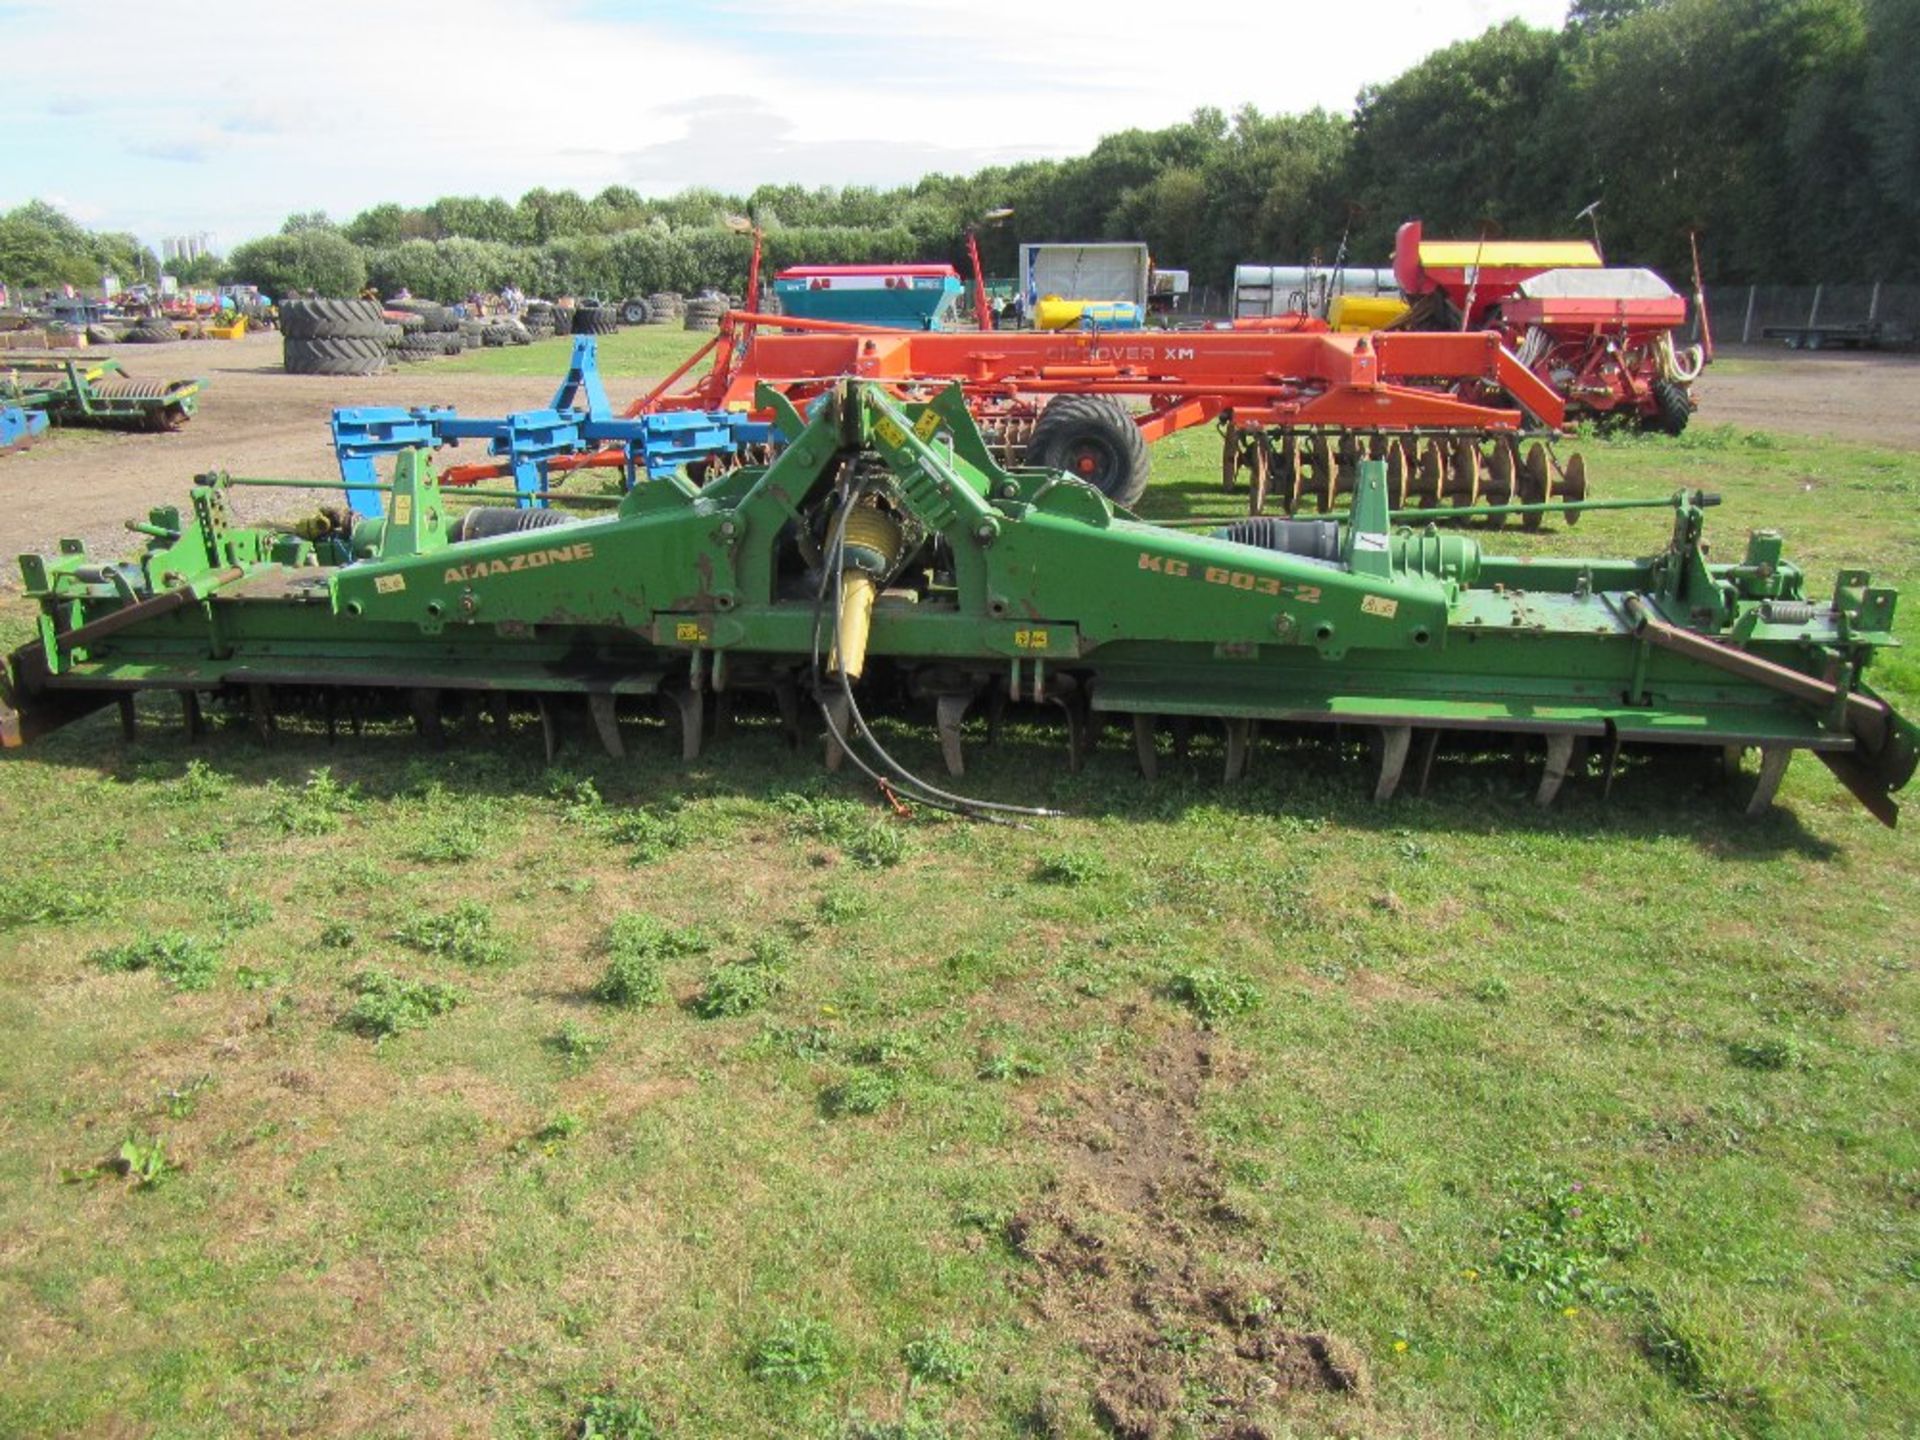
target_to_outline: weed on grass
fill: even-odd
[[[578,1073],[590,1067],[606,1049],[609,1043],[609,1037],[588,1030],[569,1020],[548,1042],[549,1047],[561,1056],[569,1072]]]
[[[677,808],[650,808],[636,807],[608,813],[603,824],[604,835],[612,841],[631,848],[631,859],[636,864],[654,864],[690,844],[694,837],[693,829]]]
[[[430,815],[419,837],[407,852],[410,858],[427,863],[460,863],[477,859],[485,853],[493,828],[466,807],[440,809]]]
[[[767,933],[756,937],[745,957],[720,965],[710,972],[701,991],[692,1002],[693,1011],[704,1019],[726,1018],[744,1015],[760,1008],[781,991],[787,983],[786,973],[793,960],[792,944],[783,936]]]
[[[311,772],[306,782],[298,789],[291,789],[275,781],[268,782],[269,800],[266,815],[267,823],[289,835],[316,836],[331,834],[338,830],[344,818],[359,808],[362,804],[357,784],[342,784],[334,779],[330,767],[322,767]]]
[[[975,1362],[971,1349],[945,1330],[926,1332],[908,1341],[903,1349],[902,1357],[911,1378],[916,1382],[947,1385],[958,1384],[968,1379],[974,1372]]]
[[[157,1137],[130,1137],[120,1146],[115,1167],[130,1181],[132,1188],[139,1190],[153,1189],[162,1184],[177,1168],[166,1156],[163,1142]]]
[[[1211,965],[1192,965],[1179,970],[1171,978],[1167,986],[1170,997],[1184,1005],[1207,1026],[1212,1027],[1225,1020],[1248,1013],[1258,1006],[1262,998],[1261,990],[1248,977]]]
[[[93,963],[110,972],[125,973],[153,970],[168,984],[181,991],[201,991],[211,988],[217,976],[221,957],[217,950],[180,931],[166,931],[141,936],[122,945],[94,951],[91,957]]]
[[[1641,1242],[1639,1227],[1622,1202],[1581,1180],[1551,1183],[1531,1196],[1499,1231],[1500,1247],[1493,1264],[1498,1273],[1528,1286],[1534,1298],[1544,1305],[1607,1304],[1619,1297],[1618,1263],[1635,1253]]]
[[[1733,1042],[1728,1048],[1730,1058],[1735,1065],[1745,1069],[1762,1072],[1776,1072],[1800,1067],[1804,1062],[1800,1047],[1792,1038],[1766,1038]]]
[[[107,912],[108,896],[102,888],[59,884],[45,877],[36,875],[11,880],[0,888],[0,931],[41,923],[61,924],[95,918]]]
[[[189,761],[183,774],[166,786],[161,797],[162,803],[172,806],[192,806],[225,799],[232,791],[232,782],[228,777],[213,769],[204,760],[194,759]]]
[[[495,932],[493,916],[489,907],[475,900],[462,900],[443,914],[420,916],[401,925],[394,933],[394,938],[421,953],[475,968],[499,966],[517,958],[514,946]]]
[[[696,931],[672,928],[645,912],[630,912],[614,918],[602,945],[608,957],[606,968],[590,992],[595,1000],[624,1008],[634,1008],[663,1001],[667,992],[663,968],[669,960],[704,952],[708,945]]]
[[[864,868],[874,869],[894,867],[906,858],[912,846],[901,824],[875,811],[871,806],[842,797],[794,790],[777,797],[774,804],[788,816],[788,829],[796,837],[822,840],[840,851],[848,860]]]
[[[891,1105],[901,1094],[901,1081],[893,1072],[875,1069],[861,1069],[822,1092],[821,1106],[824,1113],[830,1117],[873,1115]]]
[[[590,1398],[581,1408],[567,1432],[569,1440],[657,1440],[659,1433],[645,1405],[640,1399],[614,1394],[605,1394]]]
[[[832,1378],[839,1372],[838,1341],[834,1331],[824,1322],[807,1316],[784,1316],[774,1322],[751,1349],[748,1359],[748,1371],[755,1379],[770,1384],[793,1387],[814,1386]]]
[[[1097,882],[1108,873],[1106,865],[1099,856],[1087,851],[1070,849],[1053,851],[1041,857],[1034,867],[1033,878],[1039,883],[1072,887],[1084,886]]]
[[[343,1019],[347,1028],[377,1042],[420,1027],[456,1008],[466,998],[458,988],[441,983],[410,980],[375,967],[355,975],[348,986],[357,997]]]

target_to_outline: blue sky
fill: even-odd
[[[210,231],[221,249],[276,227],[289,211],[323,208],[339,220],[381,200],[420,204],[446,193],[516,196],[537,184],[594,192],[616,182],[656,195],[699,183],[739,191],[760,183],[895,184],[929,171],[1084,152],[1103,132],[1176,122],[1200,105],[1348,109],[1361,86],[1390,78],[1432,49],[1511,16],[1558,25],[1566,0],[1351,0],[1339,6],[1220,0],[1194,7],[1036,0],[733,0],[672,4],[587,0],[330,0],[324,5],[195,0],[164,6],[120,0],[0,0],[0,56],[81,57],[110,50],[113,64],[15,63],[0,94],[0,132],[10,137],[0,176],[0,208],[43,197],[90,226],[133,230],[151,243],[166,235]]]

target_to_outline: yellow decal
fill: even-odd
[[[567,546],[554,547],[446,568],[442,583],[452,584],[593,558],[594,552],[592,543],[583,542]]]
[[[874,426],[874,433],[887,448],[896,449],[904,444],[905,434],[890,417],[883,416]]]
[[[1014,632],[1014,641],[1017,648],[1026,649],[1047,649],[1049,642],[1049,632],[1045,629],[1021,629]]]
[[[1139,556],[1139,569],[1176,578],[1191,578],[1243,592],[1271,597],[1287,596],[1305,604],[1318,604],[1322,597],[1322,587],[1285,581],[1276,577],[1206,565],[1196,571],[1188,561],[1141,552]]]
[[[401,494],[394,497],[391,508],[391,523],[402,526],[410,524],[412,516],[413,496],[406,494]]]
[[[698,644],[707,640],[708,636],[699,622],[680,621],[676,623],[675,638],[676,642]]]
[[[1361,600],[1361,609],[1365,613],[1389,619],[1393,618],[1397,612],[1398,601],[1390,598],[1368,595]]]
[[[941,427],[941,420],[937,413],[929,409],[921,417],[914,427],[915,434],[923,441],[930,441],[933,436]]]
[[[377,593],[386,594],[404,591],[406,587],[405,575],[398,572],[375,577],[374,584]]]

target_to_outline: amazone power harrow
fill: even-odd
[[[1245,772],[1258,726],[1372,738],[1380,800],[1425,768],[1442,736],[1529,745],[1544,761],[1537,797],[1549,802],[1589,746],[1610,777],[1623,747],[1679,746],[1761,756],[1752,802],[1764,806],[1795,750],[1814,750],[1875,814],[1891,823],[1920,739],[1862,680],[1870,656],[1890,639],[1895,595],[1845,571],[1828,601],[1809,601],[1775,534],[1755,533],[1740,563],[1708,564],[1701,536],[1706,496],[1676,495],[1668,546],[1645,560],[1497,558],[1464,533],[1393,527],[1383,462],[1360,463],[1348,520],[1247,519],[1205,536],[1144,523],[1069,474],[999,465],[957,389],[905,403],[877,384],[849,380],[821,394],[805,416],[768,386],[755,397],[786,440],[773,464],[737,468],[697,488],[676,475],[637,484],[596,519],[535,507],[451,509],[423,448],[400,455],[378,519],[328,511],[285,526],[237,526],[227,503],[240,478],[203,476],[187,508],[151,511],[138,559],[103,563],[68,541],[57,558],[23,560],[27,589],[42,605],[38,638],[9,658],[0,737],[15,746],[117,700],[129,728],[140,691],[176,692],[193,728],[209,696],[247,707],[261,732],[293,713],[354,719],[387,706],[435,736],[452,717],[538,713],[550,743],[563,710],[584,711],[610,752],[628,744],[622,714],[657,696],[690,758],[738,693],[770,695],[796,737],[808,702],[824,717],[829,761],[854,763],[899,799],[992,814],[1014,808],[970,800],[916,776],[887,750],[867,717],[885,705],[931,708],[950,772],[963,772],[962,722],[969,708],[1046,702],[1063,715],[1074,763],[1122,716],[1149,774],[1159,764],[1161,732],[1217,720],[1229,779]]]

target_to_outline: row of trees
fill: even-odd
[[[129,284],[144,275],[158,275],[160,268],[158,258],[131,234],[89,231],[50,205],[36,199],[0,215],[0,280],[24,287],[97,286],[103,274],[113,273]]]
[[[317,213],[291,216],[281,233],[235,249],[226,273],[276,293],[311,287],[340,294],[367,284],[448,299],[511,282],[532,293],[628,293],[743,285],[749,245],[727,222],[744,214],[765,230],[773,264],[961,258],[966,229],[996,207],[1013,207],[1012,222],[980,231],[988,270],[1011,273],[1016,240],[1144,239],[1161,264],[1190,268],[1198,283],[1226,284],[1236,261],[1330,258],[1343,246],[1357,264],[1385,261],[1398,222],[1418,214],[1434,235],[1578,234],[1577,212],[1594,200],[1610,257],[1685,275],[1689,232],[1698,232],[1707,273],[1720,282],[1920,277],[1920,130],[1920,0],[1578,0],[1559,31],[1512,22],[1437,52],[1392,82],[1363,91],[1353,114],[1201,110],[1180,125],[1108,135],[1087,156],[927,177],[896,189],[765,186],[740,197],[697,188],[658,200],[615,185],[588,199],[569,190],[533,189],[518,199],[447,196],[421,207],[379,204],[337,227]],[[0,276],[28,278],[12,268],[0,228]]]

